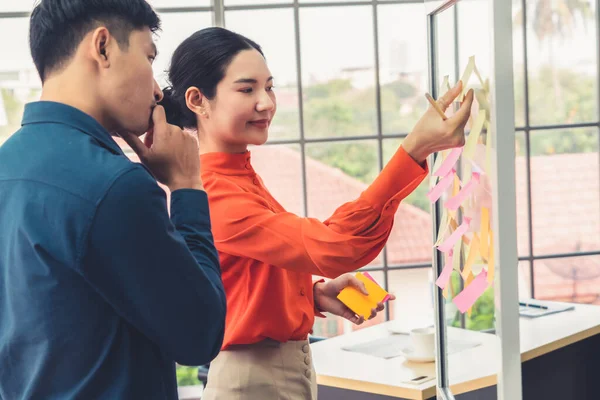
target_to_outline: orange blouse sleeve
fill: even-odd
[[[330,218],[323,222],[313,218],[304,218],[287,212],[275,213],[261,196],[246,191],[228,179],[216,178],[205,185],[209,194],[213,231],[216,246],[219,251],[235,256],[254,259],[264,263],[290,270],[333,278],[366,265],[376,257],[384,246],[392,227],[395,213],[401,201],[413,191],[427,175],[427,166],[421,167],[400,147],[393,157],[373,183],[355,200],[339,207]]]

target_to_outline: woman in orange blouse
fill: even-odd
[[[347,273],[366,265],[378,255],[390,234],[394,215],[401,201],[415,189],[427,174],[426,157],[433,152],[464,144],[463,128],[469,116],[473,95],[469,92],[461,108],[453,117],[443,121],[432,108],[427,111],[374,182],[355,200],[340,206],[327,221],[299,217],[286,211],[271,195],[253,168],[248,145],[262,145],[267,139],[269,126],[276,110],[276,101],[271,74],[259,45],[240,35],[221,28],[209,28],[197,32],[183,42],[173,54],[169,77],[172,86],[164,91],[164,105],[169,123],[197,131],[201,150],[202,181],[208,194],[215,243],[220,255],[223,282],[227,296],[228,309],[223,350],[211,365],[204,399],[316,399],[316,382],[307,337],[319,311],[330,311],[358,323],[363,322],[335,299],[340,289],[350,284],[360,287]],[[439,101],[444,110],[462,90],[458,85]],[[311,283],[311,274],[335,279],[328,282]]]

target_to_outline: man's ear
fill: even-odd
[[[209,118],[209,113],[210,107],[207,99],[197,87],[191,87],[186,90],[185,97],[187,107],[193,112],[201,118]]]
[[[89,52],[92,59],[98,64],[100,68],[108,68],[110,65],[111,57],[113,54],[113,48],[116,43],[114,39],[106,27],[99,27],[94,30],[92,34]]]

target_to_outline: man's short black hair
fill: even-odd
[[[62,67],[63,63],[71,58],[86,34],[97,27],[104,25],[116,39],[120,47],[127,49],[130,34],[134,30],[147,27],[153,32],[160,30],[160,19],[150,5],[144,0],[41,0],[31,13],[29,38],[31,54],[36,67],[42,81],[46,79],[49,73]]]

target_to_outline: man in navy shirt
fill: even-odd
[[[175,364],[204,365],[217,355],[223,340],[226,305],[218,259],[211,235],[207,197],[202,185],[196,137],[166,123],[164,108],[155,105],[163,96],[153,77],[152,62],[157,55],[152,33],[159,28],[159,18],[144,0],[42,0],[32,12],[30,24],[30,51],[43,83],[41,101],[26,105],[22,126],[0,149],[0,399],[177,399]],[[134,147],[144,165],[131,162],[110,135],[118,132]],[[171,216],[167,212],[166,197],[156,180],[166,185],[171,191]],[[149,130],[145,144],[137,137]]]

